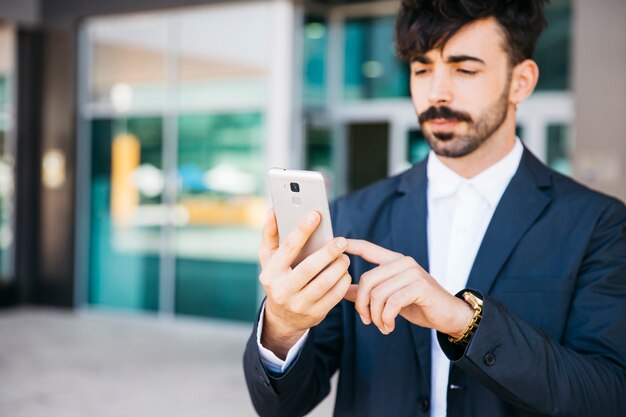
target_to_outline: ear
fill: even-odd
[[[522,102],[528,98],[534,90],[538,81],[539,71],[537,64],[533,60],[527,59],[515,66],[512,72],[512,77],[510,93],[510,102],[516,105]]]

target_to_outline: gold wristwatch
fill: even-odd
[[[461,337],[457,338],[453,338],[452,336],[448,336],[448,341],[457,345],[467,345],[471,337],[475,330],[478,326],[482,317],[482,310],[483,302],[480,298],[470,291],[465,291],[462,295],[463,299],[474,309],[474,313],[472,319],[465,329]]]

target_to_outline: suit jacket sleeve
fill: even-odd
[[[559,416],[623,416],[626,408],[626,210],[622,203],[612,200],[600,216],[580,269],[562,340],[555,340],[545,333],[527,323],[494,298],[484,294],[483,319],[467,347],[463,350],[448,342],[446,335],[438,334],[440,345],[448,357],[456,364],[506,400],[532,413]]]
[[[329,312],[320,324],[311,329],[307,339],[300,353],[285,373],[278,375],[267,372],[261,363],[257,344],[256,325],[247,343],[244,354],[244,372],[248,388],[254,407],[260,416],[274,417],[303,416],[311,410],[325,398],[330,391],[330,379],[338,368],[343,345],[343,314],[342,301]],[[336,204],[332,204],[331,210],[335,231],[337,231],[335,222],[337,214]]]
[[[247,385],[254,407],[260,416],[276,417],[287,416],[303,416],[312,409],[327,396],[330,390],[330,378],[337,369],[342,345],[342,322],[341,303],[339,303],[319,325],[311,329],[307,339],[299,355],[287,371],[280,375],[274,375],[266,371],[261,363],[256,338],[256,327],[247,344],[244,354],[244,371]]]

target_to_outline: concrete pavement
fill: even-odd
[[[74,312],[50,309],[0,310],[0,417],[127,417],[131,416],[164,417],[224,416],[233,417],[255,416],[244,382],[241,360],[244,347],[251,325],[221,321],[182,318],[162,319],[155,316],[96,310]],[[334,397],[333,392],[310,416],[331,416]]]

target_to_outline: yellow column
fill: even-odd
[[[136,136],[126,133],[117,135],[113,140],[112,151],[111,205],[111,213],[115,226],[127,226],[131,224],[132,219],[135,209],[139,203],[139,193],[135,185],[132,177],[135,171],[140,166],[140,142]]]

